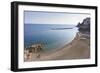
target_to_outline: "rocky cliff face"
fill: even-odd
[[[88,17],[89,18],[85,18],[82,23],[79,22],[77,26],[79,28],[79,32],[84,33],[90,33],[90,18]]]

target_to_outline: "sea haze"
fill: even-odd
[[[24,24],[24,46],[25,48],[31,46],[33,44],[35,44],[40,43],[44,45],[45,52],[46,51],[54,49],[57,49],[58,47],[58,49],[62,47],[72,41],[76,35],[77,31],[78,33],[77,27],[74,26],[76,25],[60,24],[62,25],[58,24]]]

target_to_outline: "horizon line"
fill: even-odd
[[[26,25],[30,24],[35,25],[37,25],[41,23],[23,23]],[[53,24],[56,25],[76,25],[74,24]],[[40,24],[42,25],[46,25],[48,24]],[[54,25],[52,24],[51,24],[49,25]],[[78,23],[77,22],[77,24],[78,24]]]

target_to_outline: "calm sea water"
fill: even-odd
[[[24,46],[25,48],[32,45],[33,44],[41,43],[44,44],[44,48],[45,50],[49,50],[57,48],[61,48],[62,47],[66,44],[67,44],[73,40],[76,35],[76,34],[78,31],[76,27],[72,25],[58,25],[54,24],[56,25],[48,24],[25,24],[24,29]],[[72,28],[70,29],[65,29],[67,28]]]

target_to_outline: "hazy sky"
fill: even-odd
[[[84,18],[89,17],[90,17],[90,14],[86,14],[82,13],[81,14],[77,13],[73,13],[61,12],[46,12],[32,11],[24,11],[24,23],[27,24],[71,24],[76,25],[79,23],[77,22],[82,22]]]

